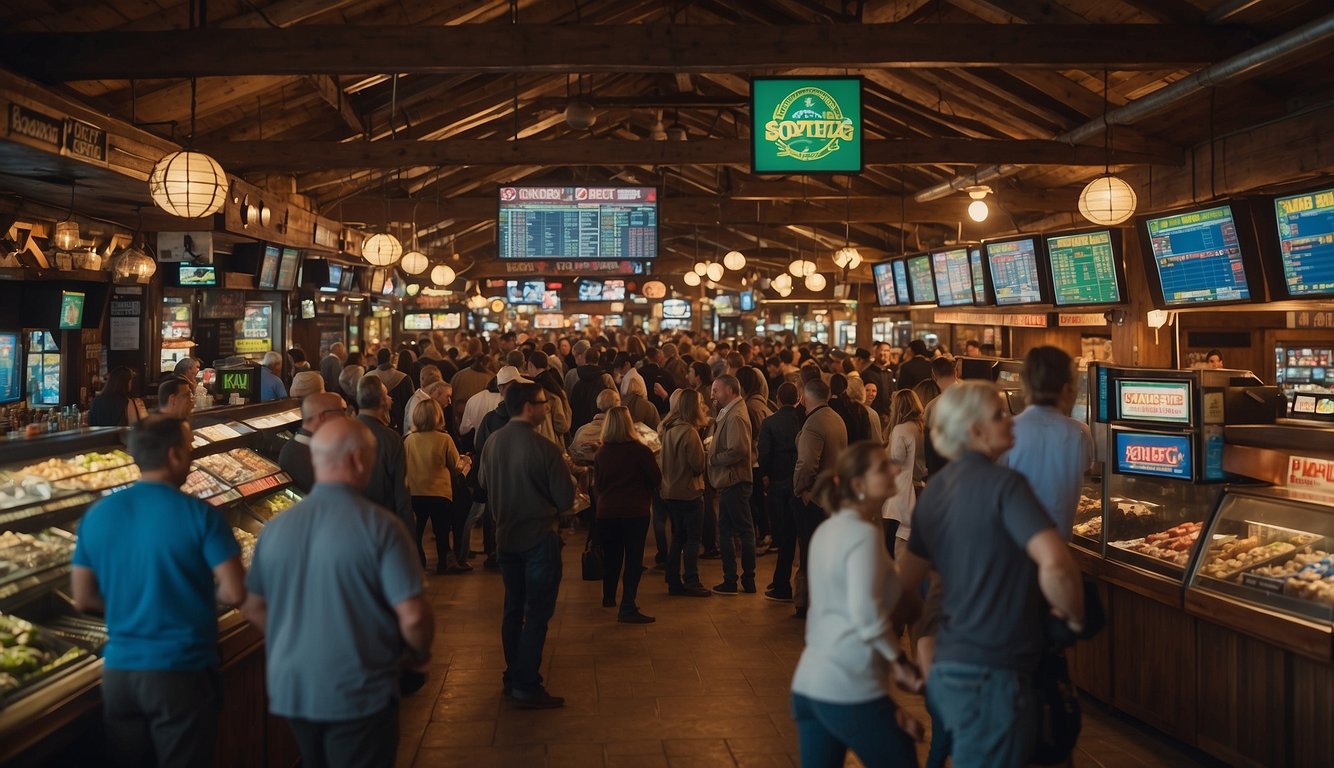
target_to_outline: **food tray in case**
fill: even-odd
[[[92,661],[93,657],[87,650],[57,635],[15,616],[0,614],[0,707],[5,706],[75,667]]]

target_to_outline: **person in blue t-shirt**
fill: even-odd
[[[228,524],[213,507],[178,490],[190,471],[192,434],[186,421],[157,414],[137,424],[129,438],[129,450],[141,470],[141,481],[94,504],[80,523],[72,570],[72,594],[77,610],[104,614],[108,633],[102,682],[103,712],[109,757],[120,765],[201,766],[212,765],[221,708],[216,602],[237,606],[245,600],[244,574],[239,548]]]
[[[266,353],[261,361],[260,376],[260,395],[259,399],[261,402],[284,399],[288,397],[288,392],[281,376],[283,360],[281,354],[272,350]]]

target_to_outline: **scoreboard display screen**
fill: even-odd
[[[658,251],[658,222],[657,189],[645,187],[501,187],[499,191],[498,228],[498,254],[501,259],[641,260],[656,258]]]

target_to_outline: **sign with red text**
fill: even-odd
[[[1171,435],[1120,431],[1115,434],[1116,472],[1124,474],[1135,474],[1178,479],[1191,480],[1193,476],[1191,437],[1187,434]]]
[[[1117,384],[1119,407],[1119,419],[1128,420],[1189,424],[1191,420],[1190,383],[1183,381],[1142,381],[1120,380]]]
[[[1334,495],[1334,461],[1308,457],[1290,456],[1286,485],[1290,488],[1316,492],[1327,495]]]

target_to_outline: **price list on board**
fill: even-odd
[[[1116,303],[1122,301],[1116,277],[1115,255],[1110,231],[1095,232],[1048,237],[1047,244],[1056,304],[1061,306],[1087,304]]]
[[[1220,207],[1147,221],[1148,234],[1165,301],[1169,305],[1222,301],[1242,301],[1251,298],[1242,259],[1238,235],[1231,206]]]
[[[1289,293],[1293,296],[1334,293],[1334,188],[1318,192],[1279,198],[1275,200],[1278,233],[1285,282]]]
[[[1037,257],[1033,239],[987,243],[985,246],[993,280],[996,302],[999,306],[1041,302],[1041,290],[1037,267]]]
[[[656,190],[649,188],[572,188],[502,188],[499,213],[499,252],[502,259],[570,258],[575,259],[649,259],[657,256],[657,215]]]

